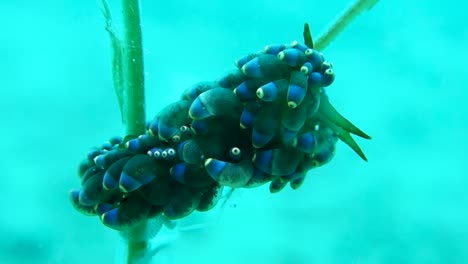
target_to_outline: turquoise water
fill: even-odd
[[[467,171],[466,167],[468,122],[466,104],[468,100],[466,67],[468,39],[468,28],[463,5],[455,1],[381,1],[373,10],[359,18],[323,52],[334,64],[337,79],[329,89],[330,99],[338,110],[374,138],[370,141],[358,140],[370,161],[366,164],[344,144],[339,142],[336,156],[330,164],[312,171],[301,188],[295,191],[288,188],[277,194],[270,194],[267,186],[235,192],[224,208],[192,215],[180,223],[180,230],[160,235],[162,239],[171,239],[170,246],[157,256],[153,263],[468,263]],[[111,52],[98,1],[25,1],[0,0],[0,74],[1,78],[0,117],[3,155],[0,164],[3,170],[2,197],[4,212],[0,217],[0,263],[118,263],[120,239],[115,232],[103,226],[97,218],[83,216],[73,209],[67,198],[70,189],[79,185],[75,169],[89,148],[124,132],[112,86],[110,70]],[[168,103],[174,101],[185,88],[198,81],[215,79],[232,68],[235,59],[273,43],[288,43],[302,38],[302,24],[308,20],[315,37],[350,3],[344,0],[326,1],[194,1],[142,1],[148,119]],[[117,2],[109,1],[113,8],[116,26],[120,25]]]

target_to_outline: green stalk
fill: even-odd
[[[379,0],[358,0],[347,8],[343,14],[329,27],[327,31],[320,36],[314,43],[314,49],[322,51],[345,29],[347,25],[351,23],[359,14],[372,8]]]
[[[118,101],[123,123],[126,124],[126,134],[133,136],[145,134],[144,79],[144,68],[142,46],[142,36],[140,24],[139,4],[137,0],[122,0],[122,6],[124,37],[119,39],[113,27],[111,14],[109,6],[106,0],[102,0],[102,12],[106,20],[106,30],[109,34],[112,46],[112,72],[114,88]],[[151,248],[148,240],[155,236],[162,227],[165,220],[162,215],[150,221],[146,220],[130,228],[122,230],[120,233],[126,243],[126,254],[123,262],[129,264],[138,263],[143,264],[149,262],[156,253],[167,245],[164,243],[153,248]]]
[[[126,135],[140,135],[145,133],[145,109],[144,86],[144,71],[142,41],[142,36],[140,24],[139,0],[122,0],[123,28],[124,28],[123,49],[123,59],[122,59],[124,86],[124,95],[123,118],[126,122]],[[126,231],[128,234],[127,263],[132,264],[144,259],[149,248],[148,240],[149,226],[147,220]]]
[[[150,257],[148,257],[150,249],[150,244],[148,241],[150,232],[151,234],[150,226],[146,220],[132,227],[128,230],[122,231],[122,236],[125,237],[127,244],[127,251],[125,263],[130,264],[140,263],[142,264],[147,263],[143,261],[148,259],[149,261]]]
[[[124,29],[123,48],[123,62],[124,88],[124,120],[126,120],[126,131],[127,135],[140,135],[145,133],[145,114],[144,81],[144,68],[143,61],[142,38],[140,23],[139,0],[122,0],[122,8]]]

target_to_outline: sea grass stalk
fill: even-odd
[[[123,47],[123,55],[124,93],[124,105],[123,110],[126,122],[126,131],[127,135],[140,135],[145,133],[145,115],[144,82],[144,67],[143,60],[142,35],[140,21],[139,0],[122,0],[123,26],[124,30]]]
[[[133,136],[140,135],[145,133],[145,114],[144,81],[144,66],[141,25],[139,4],[139,0],[122,0],[122,12],[124,37],[120,39],[113,27],[111,14],[109,6],[106,0],[102,0],[102,12],[106,21],[106,30],[109,34],[112,50],[112,72],[114,89],[118,101],[123,123],[126,125],[126,134]],[[149,239],[153,238],[159,231],[162,227],[165,219],[161,216],[149,221],[144,221],[124,230],[120,232],[126,243],[126,251],[124,254],[123,263],[132,264],[137,263],[142,264],[149,263],[154,255],[160,250],[166,246],[164,243],[151,248]]]
[[[347,8],[342,15],[339,16],[334,22],[314,43],[314,48],[318,50],[322,51],[343,31],[346,27],[349,24],[360,14],[372,8],[379,0],[357,0]]]
[[[126,135],[140,135],[145,133],[145,109],[144,86],[144,70],[141,27],[140,22],[140,9],[138,0],[122,0],[123,28],[124,32],[122,49],[123,53],[122,62],[122,71],[124,83],[123,96],[123,119],[126,123]],[[127,250],[126,263],[131,264],[141,262],[145,257],[149,249],[148,238],[148,233],[151,233],[149,229],[151,228],[147,221],[144,221],[125,231],[128,245]]]

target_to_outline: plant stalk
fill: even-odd
[[[139,0],[122,0],[123,30],[124,28],[123,46],[123,61],[122,59],[124,86],[124,93],[123,118],[126,122],[126,135],[140,135],[145,133],[145,109],[144,86],[144,71],[142,41],[142,35],[140,23]],[[145,258],[149,246],[147,233],[149,233],[147,220],[126,231],[128,234],[127,241],[127,264],[134,264]]]
[[[124,28],[123,49],[123,66],[124,82],[125,86],[124,91],[124,114],[126,122],[126,131],[127,135],[140,135],[145,133],[145,109],[144,86],[144,69],[143,60],[142,37],[140,22],[139,0],[122,0],[122,8]]]
[[[322,51],[345,29],[347,25],[351,23],[359,14],[372,8],[379,0],[356,0],[353,4],[348,7],[341,16],[338,17],[332,25],[328,27],[327,31],[320,36],[314,43],[314,49]]]

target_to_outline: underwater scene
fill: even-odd
[[[150,263],[165,264],[194,263],[269,263],[273,264],[344,263],[468,263],[468,172],[467,168],[468,102],[466,63],[468,59],[468,25],[464,10],[468,5],[453,1],[352,0],[320,1],[164,1],[134,0],[62,1],[0,0],[0,75],[1,79],[0,116],[3,155],[0,164],[3,170],[2,197],[4,213],[0,215],[0,264]]]

